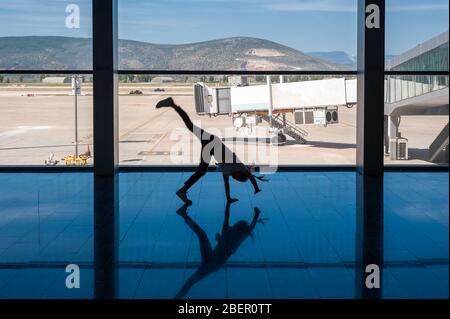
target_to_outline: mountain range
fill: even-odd
[[[337,64],[343,65],[349,68],[350,69],[356,69],[357,63],[357,57],[349,54],[349,53],[342,51],[328,51],[324,52],[318,51],[316,52],[307,52],[308,55],[311,56],[327,61]]]
[[[349,53],[342,51],[319,51],[315,52],[308,52],[305,54],[336,64],[341,65],[348,69],[353,70],[357,70],[357,56],[351,55]],[[387,54],[385,56],[385,61],[387,61],[397,57],[397,55]]]
[[[246,70],[250,71],[283,70],[291,71],[300,70],[342,70],[349,69],[348,61],[344,55],[338,59],[322,54],[306,54],[300,51],[271,41],[256,38],[244,37],[233,37],[223,39],[180,45],[154,44],[129,40],[119,40],[119,68],[125,70]],[[0,37],[0,69],[35,69],[88,70],[92,68],[92,40],[87,38],[79,38],[48,36],[29,36],[25,37]]]

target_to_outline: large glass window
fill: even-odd
[[[175,112],[155,109],[156,102],[170,96],[183,107],[195,124],[218,136],[246,163],[258,165],[280,164],[285,165],[354,165],[356,142],[356,80],[353,74],[339,74],[339,72],[356,70],[356,48],[357,0],[325,1],[300,1],[285,3],[273,1],[191,1],[171,0],[167,1],[119,0],[119,67],[121,71],[120,98],[120,165],[197,165],[200,155],[196,153],[197,140],[188,132]],[[336,74],[305,74],[305,71],[332,71]],[[283,76],[266,74],[274,71],[287,71]],[[235,70],[245,74],[232,74]]]
[[[120,68],[124,70],[228,70],[263,71],[280,70],[285,71],[308,70],[341,70],[356,69],[356,14],[357,0],[279,2],[270,0],[254,1],[208,1],[176,0],[158,1],[136,0],[132,1],[120,0],[119,5]]]
[[[78,165],[82,166],[93,164],[93,118],[92,75],[17,75],[0,73],[0,165]],[[79,83],[79,90],[74,90],[72,84],[73,79]]]
[[[90,0],[76,0],[72,1],[58,0],[42,0],[38,1],[32,0],[1,0],[0,5],[0,69],[9,70],[92,70],[92,6]]]
[[[171,96],[187,113],[194,123],[205,130],[220,137],[245,163],[259,165],[354,165],[356,145],[356,78],[352,75],[286,75],[282,76],[252,75],[162,75],[122,74],[119,92],[120,165],[197,165],[200,157],[200,144],[195,136],[187,130],[180,116],[172,109],[155,109],[157,102]]]
[[[386,65],[387,75],[385,81],[385,163],[391,165],[408,165],[412,164],[425,165],[433,164],[448,165],[448,116],[449,94],[448,79],[449,43],[449,18],[448,11],[449,2],[445,0],[417,1],[387,0],[386,5]]]
[[[448,143],[449,139],[448,122],[448,105],[449,97],[448,76],[434,75],[386,75],[385,84],[385,163],[391,165],[409,165],[413,164],[422,165],[448,165]]]

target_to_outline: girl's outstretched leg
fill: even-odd
[[[189,116],[180,106],[176,105],[172,98],[170,96],[169,98],[162,100],[161,101],[157,103],[156,108],[168,107],[172,107],[177,113],[183,121],[187,129],[193,133],[195,135],[201,140],[202,138],[203,130],[195,126]]]
[[[175,104],[172,98],[171,97],[164,99],[157,103],[156,108],[169,107],[171,107],[175,105]]]
[[[187,193],[188,189],[192,187],[202,176],[204,176],[207,171],[209,164],[204,161],[201,161],[197,170],[185,183],[183,187],[181,188],[176,192],[177,196],[187,204],[191,206],[192,202],[187,196]]]

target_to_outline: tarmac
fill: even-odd
[[[265,142],[269,128],[267,123],[263,122],[253,127],[251,131],[245,128],[233,129],[232,118],[226,115],[217,117],[201,116],[195,113],[192,87],[188,86],[161,84],[158,88],[163,88],[165,92],[155,92],[153,86],[132,86],[123,84],[119,90],[119,130],[120,144],[119,149],[120,165],[192,165],[199,162],[198,143],[184,127],[183,122],[172,109],[155,109],[155,104],[161,99],[170,96],[186,110],[196,124],[207,130],[224,138],[227,145],[234,150],[245,163],[259,165],[354,165],[356,154],[356,106],[352,108],[339,107],[339,123],[326,126],[320,125],[304,125],[300,127],[308,132],[307,144],[301,144],[289,137],[286,145],[274,146]],[[0,86],[0,165],[42,165],[52,152],[58,160],[75,153],[75,98],[71,93],[70,86],[19,86]],[[428,148],[448,121],[448,116],[403,116],[399,131],[409,140],[409,160],[391,161],[386,155],[385,164],[409,164],[434,165],[428,161]],[[78,99],[78,121],[79,153],[85,153],[89,149],[95,157],[95,148],[93,144],[93,103],[91,86],[86,85]],[[127,93],[135,88],[143,91],[144,95],[131,95]],[[258,143],[243,140],[248,136],[260,139]],[[287,119],[293,122],[293,114],[287,113]],[[57,165],[63,165],[62,161]]]

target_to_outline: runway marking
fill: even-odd
[[[141,155],[141,153],[145,153],[144,152],[148,153],[155,152],[153,151],[156,146],[162,141],[167,134],[168,133],[163,133],[165,134],[161,134],[161,135],[151,147],[149,151],[142,151],[137,155]],[[146,155],[147,154],[142,154],[142,155]]]
[[[145,126],[150,122],[156,119],[169,111],[169,109],[167,109],[163,111],[149,119],[138,125],[132,129],[127,132],[123,134],[119,137],[119,140],[121,140],[125,138],[131,134],[135,132],[141,128]]]
[[[182,151],[177,152],[163,151],[142,151],[138,153],[138,155],[151,156],[163,156],[176,155],[180,156],[184,154],[183,153]]]
[[[33,149],[52,148],[70,147],[74,147],[74,144],[63,144],[59,145],[45,145],[31,146],[13,147],[4,148],[0,148],[0,151],[11,150],[16,150]],[[86,146],[90,144],[80,144],[81,143],[77,144],[80,146]]]
[[[0,137],[7,137],[19,135],[28,133],[29,131],[38,130],[44,130],[52,128],[49,126],[17,126],[16,128],[11,130],[0,133]]]

